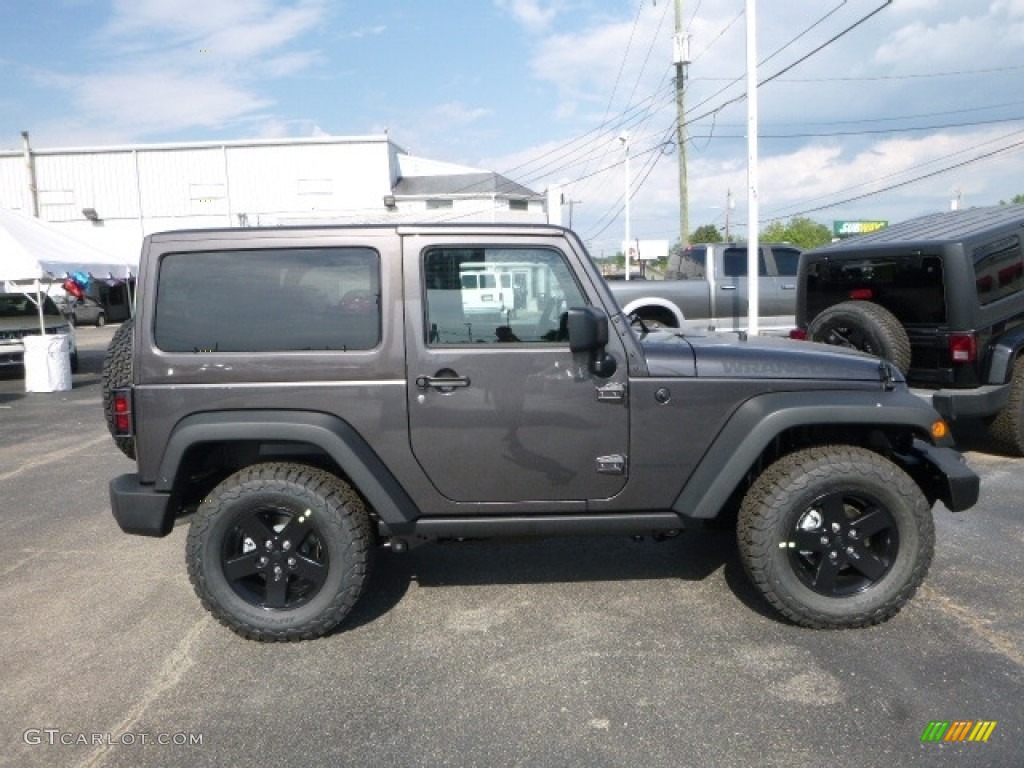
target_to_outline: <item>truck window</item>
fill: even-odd
[[[745,247],[726,248],[723,254],[723,277],[745,277],[748,275],[747,262],[747,248]],[[759,252],[758,256],[759,274],[762,277],[767,276],[767,268],[763,252]]]
[[[785,247],[772,247],[771,249],[775,262],[777,273],[780,276],[796,276],[798,271],[799,258],[801,253],[800,249]]]
[[[690,279],[701,280],[706,279],[706,247],[702,245],[695,245],[682,250],[675,251],[670,255],[665,277],[667,279]]]
[[[550,248],[452,248],[437,247],[427,249],[423,258],[425,293],[425,326],[428,345],[512,342],[547,342],[568,343],[565,326],[568,307],[584,307],[587,303],[562,253]]]
[[[368,350],[378,345],[381,334],[379,255],[369,248],[311,248],[184,252],[167,254],[161,258],[155,314],[155,345],[167,352],[259,352],[311,350]]]

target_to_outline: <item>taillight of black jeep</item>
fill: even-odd
[[[128,437],[134,434],[131,389],[116,389],[111,391],[114,433],[114,437]]]
[[[977,358],[977,341],[974,333],[956,333],[949,336],[948,346],[951,359],[954,364],[962,364],[975,362]]]

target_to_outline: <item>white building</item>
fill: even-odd
[[[415,157],[383,135],[294,139],[135,145],[84,148],[40,149],[31,147],[28,135],[23,133],[23,151],[0,151],[0,205],[68,228],[70,234],[108,252],[137,254],[143,235],[169,229],[300,224],[455,221],[547,222],[546,197],[493,172]]]

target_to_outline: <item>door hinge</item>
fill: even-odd
[[[598,402],[617,403],[621,403],[625,402],[627,389],[625,384],[621,382],[611,382],[596,388],[597,398]]]
[[[618,454],[599,456],[596,460],[596,469],[599,474],[621,475],[625,475],[627,470],[627,459],[624,455]]]

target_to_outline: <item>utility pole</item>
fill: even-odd
[[[574,206],[583,202],[580,200],[575,200],[570,198],[564,201],[569,207],[569,211],[568,228],[572,230],[573,216]]]
[[[733,209],[734,205],[731,189],[727,189],[727,194],[725,214],[725,242],[731,242],[730,222],[731,210]]]
[[[689,47],[689,36],[683,32],[683,21],[682,0],[675,0],[675,14],[674,61],[676,72],[677,140],[679,155],[680,234],[680,244],[684,250],[689,244],[689,228],[687,172],[687,136],[685,114],[685,96],[686,68],[690,62]]]

